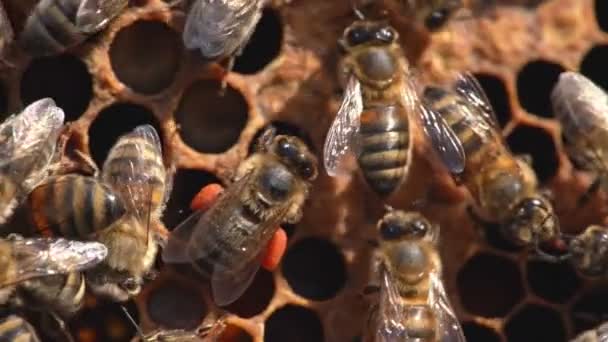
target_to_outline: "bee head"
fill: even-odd
[[[608,229],[601,226],[594,225],[587,228],[583,233],[576,236],[570,241],[569,245],[570,259],[574,266],[584,274],[591,277],[597,277],[606,274],[608,266],[605,261],[608,257]]]
[[[379,222],[378,224],[380,236],[383,241],[416,240],[421,240],[432,236],[434,232],[432,224],[420,214],[415,212],[405,212],[396,210],[388,212]]]
[[[297,137],[284,135],[279,135],[275,137],[271,147],[271,150],[280,158],[282,162],[289,166],[292,170],[305,180],[310,181],[314,180],[317,175],[317,162],[316,158],[309,150],[305,143]]]
[[[339,42],[341,47],[346,51],[354,47],[364,45],[389,45],[395,42],[398,38],[398,33],[394,28],[385,22],[369,21],[362,20],[360,21],[356,21],[345,29],[342,37]]]
[[[534,196],[523,199],[512,211],[511,217],[502,228],[506,238],[519,245],[527,245],[533,243],[549,242],[559,236],[559,224],[557,218],[552,209],[552,206],[548,199],[542,196]]]

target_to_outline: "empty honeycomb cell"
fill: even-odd
[[[323,328],[320,319],[316,313],[304,307],[293,305],[287,305],[278,309],[266,320],[265,327],[264,342],[282,342],[286,341],[295,342],[320,342],[324,341]]]
[[[552,302],[563,303],[573,296],[581,284],[580,280],[575,271],[570,264],[566,262],[558,263],[554,263],[538,260],[530,260],[527,264],[527,279],[531,289],[536,295]]]
[[[204,153],[220,153],[225,151],[236,143],[248,119],[248,106],[244,98],[237,90],[228,86],[224,94],[221,94],[220,83],[212,80],[202,80],[193,84],[185,91],[175,115],[175,119],[180,126],[180,135],[184,142],[195,150]]]
[[[603,31],[608,32],[608,2],[604,0],[595,0],[595,14],[597,22],[599,26]]]
[[[548,132],[540,128],[520,125],[507,137],[508,144],[514,153],[520,155],[529,155],[532,159],[532,166],[541,184],[551,179],[556,173],[559,166],[559,161],[553,139]]]
[[[219,342],[253,342],[253,338],[248,332],[241,328],[232,324],[228,324],[225,328],[220,335],[217,340]]]
[[[96,304],[92,307],[85,306],[70,322],[69,326],[73,336],[87,336],[92,334],[95,336],[93,341],[124,342],[130,341],[136,333],[136,328],[125,315],[121,307],[124,306],[132,317],[137,323],[139,319],[134,301],[130,301],[126,303],[118,303],[97,299]]]
[[[574,303],[571,309],[570,315],[574,325],[575,334],[577,334],[585,330],[593,328],[603,322],[608,320],[608,306],[605,304],[608,303],[608,288],[604,285],[589,290]]]
[[[541,60],[536,60],[528,63],[520,70],[517,76],[517,93],[520,103],[524,109],[531,113],[542,117],[549,118],[553,117],[553,112],[550,100],[550,95],[553,88],[556,83],[560,73],[565,69],[560,65],[552,62]]]
[[[606,62],[608,59],[608,45],[601,45],[593,48],[587,53],[581,63],[580,68],[581,73],[588,77],[598,85],[602,87],[603,89],[608,90],[608,73],[605,72]]]
[[[257,145],[258,138],[265,132],[270,128],[274,129],[277,135],[288,135],[295,136],[301,139],[313,153],[315,149],[309,134],[302,128],[287,122],[279,121],[272,121],[272,122],[258,131],[256,133],[249,146],[249,150],[248,150],[250,154],[254,152]]]
[[[517,342],[531,342],[546,341],[557,342],[566,341],[566,333],[563,320],[558,312],[551,308],[544,306],[533,304],[527,304],[517,312],[509,319],[504,328],[508,341]]]
[[[464,322],[462,326],[467,342],[500,342],[501,339],[497,332],[491,328],[474,322]]]
[[[497,119],[501,127],[504,127],[511,119],[512,114],[509,99],[509,95],[502,80],[490,74],[475,74],[475,76],[481,85],[494,109]]]
[[[474,256],[465,263],[458,273],[457,278],[457,285],[461,300],[463,305],[467,311],[473,314],[488,317],[503,317],[519,302],[523,299],[524,292],[520,270],[514,262],[510,260],[500,256],[488,253],[481,253]]]
[[[236,58],[233,71],[244,74],[253,74],[262,70],[278,56],[281,51],[283,31],[281,20],[277,11],[268,7],[263,10],[262,16],[256,27],[254,32],[244,49],[242,54]]]
[[[208,184],[215,183],[222,183],[212,174],[204,171],[184,169],[178,169],[173,178],[173,188],[165,210],[162,219],[168,229],[172,229],[176,226],[191,214],[190,203],[195,195],[199,192],[201,188]]]
[[[110,48],[109,54],[113,70],[119,80],[135,91],[145,94],[155,94],[168,87],[173,80],[178,69],[182,48],[179,35],[165,24],[160,22],[143,20],[136,22],[120,31],[116,36]]]
[[[282,267],[283,274],[285,278],[294,292],[306,298],[314,300],[328,300],[335,296],[340,289],[344,286],[346,279],[346,273],[344,257],[340,252],[336,245],[328,241],[317,238],[307,238],[299,241],[289,248],[283,260]]]
[[[39,99],[47,97],[53,98],[59,107],[65,111],[66,121],[72,121],[77,119],[87,108],[92,96],[92,80],[85,64],[75,56],[65,54],[60,56],[46,57],[33,60],[24,72],[21,81],[21,101],[26,105]]]
[[[261,269],[257,273],[251,285],[246,291],[238,300],[226,307],[227,310],[243,318],[249,318],[257,315],[266,309],[275,293],[275,288],[274,279],[271,272]]]
[[[193,330],[197,328],[206,314],[207,309],[201,293],[192,288],[184,286],[177,281],[163,282],[163,284],[149,293],[146,305],[150,319],[156,323],[168,329],[178,329]]]
[[[152,125],[157,131],[162,141],[162,133],[158,122],[152,113],[146,108],[139,105],[128,103],[116,103],[102,110],[96,119],[89,128],[89,148],[93,159],[99,166],[103,165],[109,151],[116,141],[120,136],[129,132],[139,125],[148,124]]]

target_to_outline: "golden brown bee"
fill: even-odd
[[[3,59],[8,48],[11,44],[13,42],[14,36],[11,23],[8,18],[1,2],[0,3],[0,66],[7,63]]]
[[[426,88],[423,96],[425,105],[421,107],[423,125],[432,145],[445,165],[458,181],[465,185],[474,198],[477,212],[482,219],[501,224],[501,233],[510,241],[519,245],[527,245],[553,241],[559,237],[560,232],[557,218],[549,200],[539,192],[536,176],[528,163],[512,154],[505,143],[493,111],[485,94],[476,79],[470,74],[459,75],[450,89],[431,86]]]
[[[362,20],[353,22],[345,31],[339,43],[345,52],[340,69],[342,77],[346,78],[346,86],[341,105],[327,135],[324,148],[324,164],[328,174],[333,177],[340,172],[342,158],[352,152],[356,153],[359,166],[367,182],[375,192],[382,196],[392,194],[407,176],[411,157],[412,143],[410,131],[410,119],[417,107],[417,97],[413,79],[409,72],[409,65],[398,42],[398,32],[386,23]]]
[[[608,277],[608,228],[603,226],[591,225],[584,230],[581,234],[574,236],[568,244],[568,249],[569,253],[568,257],[573,266],[583,274],[592,277]]]
[[[375,341],[418,341],[422,342],[455,341],[465,341],[460,324],[451,306],[441,279],[442,264],[438,250],[438,227],[432,224],[419,213],[390,210],[378,223],[380,241],[372,269],[372,278],[379,282],[371,286],[380,290],[378,306],[371,312],[370,323],[375,324],[368,330],[368,336]]]
[[[32,325],[23,318],[16,315],[10,315],[1,319],[0,320],[0,341],[7,341],[30,342],[40,342],[39,338],[36,331]]]
[[[608,322],[605,322],[600,325],[590,330],[585,331],[577,336],[569,342],[604,342],[608,341]]]
[[[64,113],[49,97],[32,103],[19,114],[7,118],[0,126],[0,224],[4,223],[12,214],[15,208],[25,197],[31,189],[47,177],[54,162],[55,151],[59,135],[63,126]]]
[[[163,165],[161,142],[154,128],[149,125],[136,127],[131,133],[122,136],[112,148],[103,166],[100,179],[76,175],[70,175],[55,177],[33,190],[29,197],[29,204],[32,220],[40,231],[50,231],[62,236],[99,241],[108,247],[109,253],[104,263],[87,272],[86,278],[89,285],[94,292],[122,302],[139,292],[144,277],[151,270],[158,248],[156,234],[149,226],[158,223],[171,188],[171,175]]]
[[[122,12],[129,0],[41,0],[28,18],[20,35],[20,44],[27,53],[35,57],[52,55],[61,53],[70,48],[83,42],[90,36],[104,29],[112,19]]]
[[[191,263],[194,268],[210,280],[213,297],[216,303],[221,306],[229,304],[238,299],[250,284],[260,265],[260,255],[279,226],[283,222],[294,223],[300,220],[304,203],[308,195],[311,181],[315,179],[317,174],[317,160],[300,139],[292,136],[280,135],[275,136],[274,130],[270,129],[263,134],[258,142],[257,151],[239,165],[234,182],[220,196],[212,207],[204,213],[198,211],[172,231],[162,255],[164,261],[170,263]]]

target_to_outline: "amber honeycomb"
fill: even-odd
[[[305,137],[319,157],[325,135],[339,103],[340,86],[336,77],[336,39],[354,17],[348,1],[298,0],[269,3],[247,48],[227,77],[228,87],[223,97],[219,93],[220,68],[203,64],[196,54],[183,50],[180,35],[184,22],[183,13],[169,11],[160,0],[140,1],[114,21],[107,30],[63,55],[32,60],[16,52],[16,66],[0,73],[0,113],[13,112],[39,97],[51,96],[64,108],[73,128],[67,150],[79,146],[101,164],[116,137],[145,122],[161,130],[167,159],[178,163],[174,189],[163,222],[170,229],[188,214],[188,203],[200,187],[211,182],[226,181],[237,164],[245,157],[256,134],[271,122],[284,131]],[[604,66],[608,56],[608,0],[499,1],[497,10],[476,21],[459,21],[433,36],[410,31],[399,15],[389,14],[401,32],[403,44],[424,81],[442,81],[459,70],[473,70],[486,90],[513,151],[533,156],[533,166],[543,184],[552,190],[564,232],[575,233],[591,223],[601,223],[608,212],[602,192],[583,208],[574,210],[574,203],[590,182],[590,175],[575,168],[567,158],[548,98],[561,70],[578,70],[608,89],[608,74]],[[563,341],[608,318],[608,289],[605,282],[583,278],[566,264],[549,264],[529,259],[526,251],[508,246],[488,230],[484,239],[465,211],[467,197],[442,174],[429,178],[428,148],[419,135],[410,180],[388,202],[395,207],[408,208],[414,199],[424,197],[423,211],[442,225],[441,252],[445,261],[445,282],[469,341]],[[375,222],[382,213],[382,206],[359,177],[332,179],[320,172],[300,224],[285,227],[289,233],[289,250],[277,272],[260,271],[251,287],[242,298],[226,309],[231,312],[222,341],[356,341],[366,323],[367,307],[360,294],[365,285]],[[190,329],[218,315],[205,290],[190,273],[161,266],[162,272],[135,301],[127,305],[145,331],[157,327]],[[134,335],[134,330],[123,317],[117,305],[90,297],[84,310],[68,324],[80,341],[127,341]],[[15,29],[20,29],[33,1],[4,0]]]

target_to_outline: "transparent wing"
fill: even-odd
[[[259,257],[248,261],[241,270],[228,272],[214,272],[211,282],[212,293],[215,303],[219,306],[225,306],[231,304],[243,295],[243,294],[252,283],[261,264]]]
[[[493,129],[500,130],[499,124],[494,111],[488,98],[482,87],[474,76],[468,72],[459,74],[456,79],[453,86],[455,92],[465,99],[471,104],[478,108],[480,114],[483,118]]]
[[[98,32],[107,26],[108,23],[119,14],[128,4],[128,0],[82,0],[76,14],[76,26],[83,32],[91,34]]]
[[[352,153],[355,147],[356,135],[358,134],[360,126],[360,117],[363,110],[363,105],[361,93],[361,86],[355,75],[350,75],[348,79],[341,105],[331,126],[327,134],[324,147],[324,165],[327,172],[330,176],[334,176],[340,173],[340,164],[342,160],[349,152]]]
[[[97,242],[85,242],[68,240],[61,238],[19,238],[6,240],[2,243],[12,243],[13,256],[17,263],[17,274],[15,279],[10,279],[9,282],[14,283],[41,276],[53,275],[85,270],[94,266],[104,260],[108,252],[106,246]]]
[[[439,341],[446,342],[466,342],[462,328],[451,305],[439,274],[435,272],[430,272],[430,283],[429,304],[433,309],[437,316],[438,329],[441,337]]]
[[[397,288],[398,280],[394,279],[388,271],[383,267],[381,267],[380,301],[378,309],[376,333],[376,341],[381,342],[392,342],[405,341],[407,337],[407,333],[405,325],[406,317],[401,297]]]

